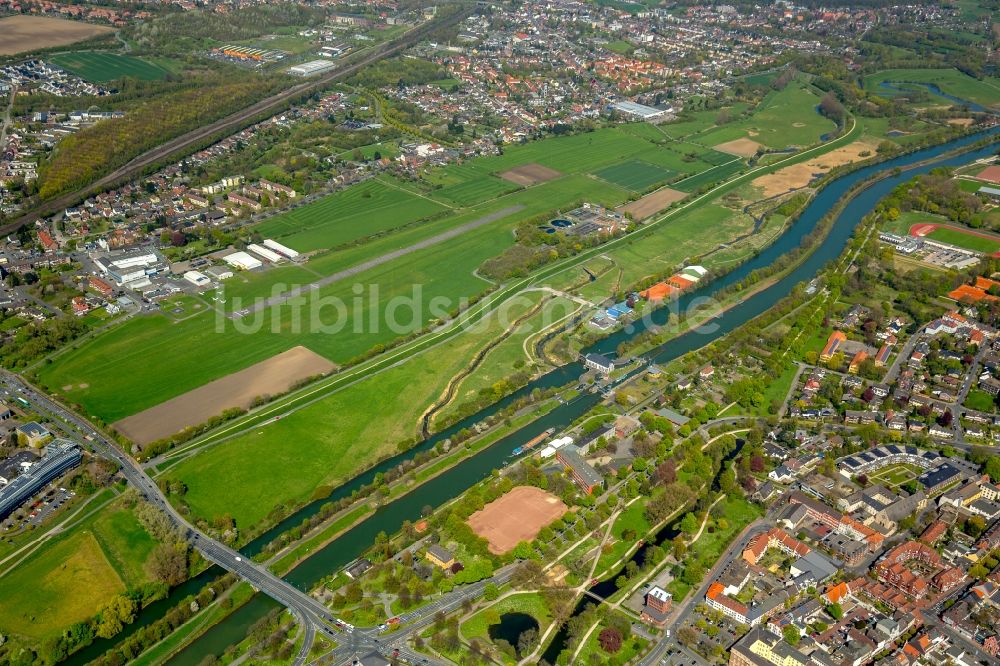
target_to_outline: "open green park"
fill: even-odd
[[[673,136],[685,131],[690,135],[689,140],[709,147],[737,139],[748,138],[770,148],[780,150],[792,146],[810,146],[820,141],[821,136],[834,131],[837,125],[815,111],[821,100],[819,91],[804,83],[797,81],[786,86],[783,90],[770,92],[750,117],[737,117],[738,108],[732,109],[731,114],[735,119],[721,126],[713,127],[719,111],[699,114],[698,121],[683,127],[674,128],[668,125],[664,129]]]
[[[75,623],[88,620],[115,596],[150,581],[144,566],[156,543],[130,510],[113,501],[102,509],[98,503],[70,528],[52,537],[36,550],[22,559],[16,558],[0,569],[0,634],[31,643],[54,637]]]
[[[479,639],[489,640],[489,627],[498,623],[502,615],[509,613],[521,613],[529,615],[539,623],[539,635],[543,634],[551,623],[552,619],[550,610],[541,594],[537,592],[524,592],[512,594],[501,599],[477,612],[460,625],[461,634],[467,640]]]
[[[1000,78],[986,77],[980,81],[955,69],[895,69],[878,72],[864,77],[864,85],[867,90],[880,93],[890,97],[902,94],[898,91],[885,87],[883,83],[906,90],[916,90],[932,93],[925,86],[911,84],[929,84],[935,86],[946,94],[988,107],[1000,104]],[[935,99],[950,103],[946,98],[934,97]]]
[[[173,71],[172,67],[173,63],[164,59],[160,60],[93,51],[79,51],[81,52],[63,53],[51,57],[52,62],[61,68],[88,81],[101,83],[127,77],[143,80],[162,80]]]

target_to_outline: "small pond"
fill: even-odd
[[[530,630],[538,631],[539,623],[534,617],[525,613],[513,612],[500,615],[500,622],[489,626],[488,633],[492,641],[501,639],[506,641],[516,649],[518,645],[518,640],[523,633]]]

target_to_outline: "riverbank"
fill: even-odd
[[[346,557],[354,557],[364,549],[378,531],[395,532],[404,519],[410,519],[422,502],[436,506],[468,486],[468,480],[487,472],[509,454],[509,448],[499,456],[495,446],[485,448],[481,454],[469,458],[435,478],[435,482],[421,486],[416,492],[419,499],[404,507],[397,501],[383,508],[379,521],[364,521],[325,548],[319,549],[314,557],[308,559],[293,571],[295,580],[308,584],[311,573],[329,572]],[[743,318],[758,308],[767,309],[769,299],[776,298],[775,292],[799,283],[802,279],[789,280],[808,267],[825,263],[828,253],[821,248],[799,267],[781,280],[727,311],[725,316],[720,318],[720,330],[717,335],[701,336],[692,341],[690,333],[680,336],[681,344],[675,338],[660,356],[676,358],[684,353],[685,347],[698,348],[740,325]],[[571,420],[588,409],[587,400],[582,400],[569,406],[558,406],[551,414],[552,419],[539,419],[544,422],[528,428],[520,439],[536,436],[546,427],[558,426]],[[782,253],[785,249],[780,238],[777,243],[744,266],[737,273],[748,272],[757,266],[767,266],[770,262],[770,253]],[[805,213],[783,238],[787,238],[785,245],[796,240],[798,227],[807,226],[811,217]],[[832,189],[827,189],[810,204],[810,209],[830,203]],[[556,378],[579,374],[579,364],[553,372]],[[227,624],[219,630],[227,633],[240,631],[237,625]],[[836,246],[842,239],[839,233],[829,249],[840,251]],[[710,286],[714,288],[724,287],[729,278]],[[692,297],[702,295],[709,288],[693,293]],[[847,236],[843,236],[842,242],[846,246]],[[514,438],[508,443],[513,448]],[[532,390],[530,384],[524,391]],[[893,167],[879,165],[883,169]]]

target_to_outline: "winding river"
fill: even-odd
[[[707,326],[680,335],[645,355],[654,362],[664,364],[713,342],[769,309],[801,282],[812,279],[823,266],[841,254],[858,222],[894,187],[916,175],[941,166],[954,166],[994,154],[1000,127],[859,169],[835,180],[814,197],[802,214],[776,242],[730,273],[682,297],[677,305],[681,312],[722,289],[744,280],[753,271],[762,269],[801,244],[828,211],[857,184],[878,174],[902,170],[855,194],[830,227],[829,234],[814,252],[780,280],[731,307]],[[363,554],[380,531],[391,534],[399,530],[404,520],[416,520],[423,505],[440,506],[506,463],[511,451],[550,428],[563,428],[601,401],[601,395],[584,394],[465,460],[402,497],[379,509],[376,513],[306,559],[285,577],[288,581],[304,590]],[[317,512],[323,503],[343,497],[373,480],[374,476],[476,423],[537,388],[559,387],[575,381],[585,370],[578,361],[553,370],[503,400],[433,436],[410,451],[387,460],[336,489],[330,497],[307,505],[241,549],[248,557],[260,552],[269,541]],[[169,660],[173,666],[196,666],[209,654],[221,655],[226,648],[242,639],[250,626],[277,605],[260,593]],[[176,602],[222,572],[213,567],[144,610],[139,620],[113,639],[100,640],[73,655],[67,662],[84,665],[137,629],[161,617]],[[666,325],[672,308],[662,308],[626,330],[620,330],[593,345],[588,351],[613,355],[618,345],[650,327]],[[985,138],[994,137],[993,144],[958,156],[934,159]],[[932,159],[927,165],[912,166]]]

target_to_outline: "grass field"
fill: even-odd
[[[726,520],[726,526],[721,528],[717,522],[710,523],[699,539],[690,545],[685,562],[697,560],[707,570],[712,567],[732,540],[743,528],[761,515],[760,508],[742,498],[728,497],[720,503],[722,517]],[[674,596],[675,603],[680,602],[688,593],[690,586],[677,577],[669,584],[668,589]]]
[[[265,237],[273,237],[301,252],[313,251],[323,248],[331,248],[369,236],[397,228],[446,209],[446,207],[378,180],[370,180],[354,187],[329,195],[309,204],[269,219],[258,226],[257,230]]]
[[[744,161],[738,158],[732,158],[728,163],[722,164],[685,179],[673,184],[674,189],[684,192],[694,192],[707,185],[725,180],[738,173],[745,165]]]
[[[631,548],[635,546],[638,540],[644,538],[650,530],[651,526],[646,519],[645,514],[646,503],[642,501],[637,501],[620,514],[612,526],[611,533],[613,540],[609,541],[610,547],[601,553],[596,570],[598,576],[608,568],[617,562]],[[623,534],[627,531],[634,533],[634,537],[624,538]]]
[[[143,564],[156,543],[128,510],[112,506],[88,517],[66,532],[52,539],[24,562],[0,578],[0,633],[22,635],[32,639],[44,639],[55,635],[72,624],[91,617],[116,594],[147,580]]]
[[[633,159],[598,170],[593,175],[619,186],[637,192],[642,192],[654,185],[664,182],[673,176],[676,172],[639,160]]]
[[[285,291],[290,285],[301,285],[424,239],[494,211],[520,203],[525,209],[443,243],[386,263],[310,293],[311,302],[297,320],[289,306],[266,310],[256,314],[257,332],[240,333],[230,320],[212,310],[175,322],[163,316],[136,317],[62,355],[58,362],[39,369],[41,383],[56,391],[72,386],[62,395],[110,423],[300,344],[341,365],[377,344],[385,344],[399,337],[400,328],[388,325],[391,315],[407,330],[418,328],[437,316],[438,310],[427,307],[432,299],[448,304],[443,311],[457,306],[461,298],[481,294],[490,284],[473,274],[483,261],[501,252],[512,243],[511,228],[520,219],[579,201],[583,191],[589,201],[614,206],[627,197],[625,190],[577,173],[519,192],[471,210],[406,229],[365,244],[317,256],[303,266],[291,266],[235,276],[226,283],[227,312],[237,310],[237,297],[245,307],[251,299]],[[399,309],[397,314],[386,312],[389,302],[406,297],[416,305]],[[344,304],[345,311],[326,304],[332,299]],[[355,285],[363,285],[363,299],[355,290]]]
[[[453,402],[439,413],[439,417],[454,414],[461,404],[476,397],[480,391],[490,388],[518,369],[517,364],[529,361],[524,348],[525,341],[539,331],[569,314],[579,307],[575,302],[562,297],[548,298],[542,310],[526,321],[488,353],[476,370],[457,385]],[[535,303],[541,293],[535,292],[529,295]]]
[[[759,416],[767,416],[769,413],[769,408],[772,403],[776,401],[780,404],[786,397],[796,373],[796,367],[792,365],[784,370],[781,375],[775,378],[770,382],[765,390],[763,404],[759,411]]]
[[[146,59],[130,56],[99,52],[82,51],[80,52],[60,54],[51,57],[52,62],[62,68],[86,80],[94,82],[105,82],[127,77],[143,80],[161,80],[171,73],[170,69],[159,63]]]
[[[866,89],[890,96],[898,93],[880,86],[884,80],[894,84],[905,83],[923,83],[935,85],[944,93],[985,106],[1000,105],[1000,81],[988,78],[980,81],[954,69],[892,69],[865,76],[864,85]]]
[[[189,486],[185,499],[197,515],[209,518],[229,512],[243,529],[259,523],[278,503],[297,504],[307,500],[318,487],[344,481],[360,468],[369,466],[380,458],[396,452],[396,442],[417,435],[419,417],[430,403],[442,394],[449,379],[465,365],[479,347],[503,329],[498,317],[490,317],[488,326],[453,339],[429,352],[415,357],[380,374],[370,377],[266,426],[227,441],[182,462],[164,473],[168,478],[180,478]],[[360,419],[356,415],[370,411],[373,404],[379,405],[380,418]],[[509,314],[513,319],[530,308],[527,303]],[[268,465],[258,464],[266,458]]]
[[[782,91],[772,91],[765,96],[752,116],[712,129],[703,130],[696,136],[699,144],[710,146],[746,137],[771,148],[782,149],[791,146],[804,147],[818,143],[823,135],[836,130],[836,124],[820,115],[816,110],[820,100],[819,95],[807,85],[798,82],[790,84]],[[703,125],[715,116],[707,116],[699,121]],[[675,126],[668,125],[663,128],[669,132],[676,131]]]
[[[955,229],[939,227],[924,237],[945,243],[987,254],[991,254],[1000,250],[1000,241],[968,233]]]
[[[599,638],[601,630],[608,625],[601,623],[590,635],[578,654],[574,663],[585,664],[600,664],[608,666],[619,666],[629,663],[645,650],[648,644],[648,640],[638,635],[624,636],[621,648],[614,654],[606,652],[600,645]]]

